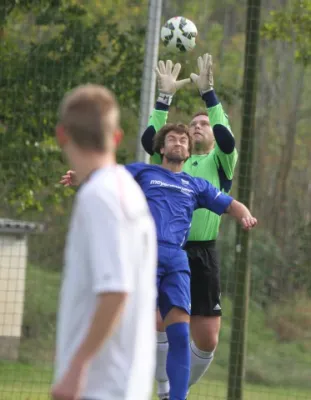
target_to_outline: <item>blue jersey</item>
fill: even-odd
[[[147,199],[152,214],[156,224],[158,241],[159,243],[182,247],[187,239],[190,229],[193,212],[195,209],[202,208],[208,209],[219,215],[223,214],[233,200],[230,196],[224,194],[207,181],[201,178],[193,177],[184,172],[176,173],[170,171],[158,165],[151,165],[143,163],[134,163],[125,166],[133,176],[142,189]]]

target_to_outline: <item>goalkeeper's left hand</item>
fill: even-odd
[[[196,73],[191,73],[190,78],[196,85],[198,88],[201,95],[201,96],[205,94],[207,92],[213,90],[214,81],[213,80],[213,71],[212,56],[207,53],[202,56],[200,56],[197,60],[198,67],[199,71],[199,75],[195,74]]]

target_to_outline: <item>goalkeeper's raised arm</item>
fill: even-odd
[[[155,107],[150,117],[147,129],[144,132],[141,139],[144,150],[152,157],[151,161],[156,164],[160,164],[161,160],[158,154],[154,154],[153,147],[153,138],[156,132],[166,124],[170,104],[171,104],[174,94],[185,85],[191,82],[190,78],[177,81],[181,69],[181,65],[178,63],[174,65],[171,60],[165,61],[159,61],[158,65],[156,69],[158,89],[159,93]]]
[[[217,124],[223,125],[231,131],[227,115],[225,114],[221,104],[218,99],[215,92],[214,88],[213,67],[212,56],[207,53],[197,59],[198,69],[198,74],[191,73],[190,78],[192,82],[194,82],[198,89],[201,96],[205,103],[212,128]]]
[[[199,90],[200,95],[206,104],[207,114],[209,124],[213,131],[213,139],[208,147],[208,139],[204,145],[200,140],[196,140],[196,134],[194,137],[194,143],[198,150],[194,149],[194,153],[202,154],[202,144],[204,148],[203,154],[210,152],[214,148],[215,160],[218,169],[221,168],[225,176],[228,180],[232,180],[233,174],[238,157],[235,145],[235,140],[231,130],[228,118],[224,111],[222,106],[217,97],[214,88],[213,67],[212,56],[207,53],[197,59],[198,68],[198,74],[193,73],[189,76]],[[203,112],[195,115],[190,124],[191,130],[195,130],[195,127],[198,125],[200,118],[195,118],[204,115]]]

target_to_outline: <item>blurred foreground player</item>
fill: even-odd
[[[113,96],[105,87],[91,85],[79,87],[67,95],[61,103],[59,121],[56,130],[57,140],[75,171],[80,187],[75,200],[65,251],[65,266],[60,299],[57,327],[55,378],[51,393],[54,400],[145,400],[151,398],[155,363],[155,331],[154,310],[156,299],[156,235],[154,223],[142,191],[124,167],[116,165],[115,152],[122,135],[119,126],[119,108]]]

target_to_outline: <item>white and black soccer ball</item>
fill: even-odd
[[[165,46],[170,49],[179,51],[183,52],[190,51],[195,47],[196,43],[196,39],[198,32],[196,27],[194,23],[188,19],[180,16],[174,17],[168,20],[162,28],[161,31],[161,38]]]

